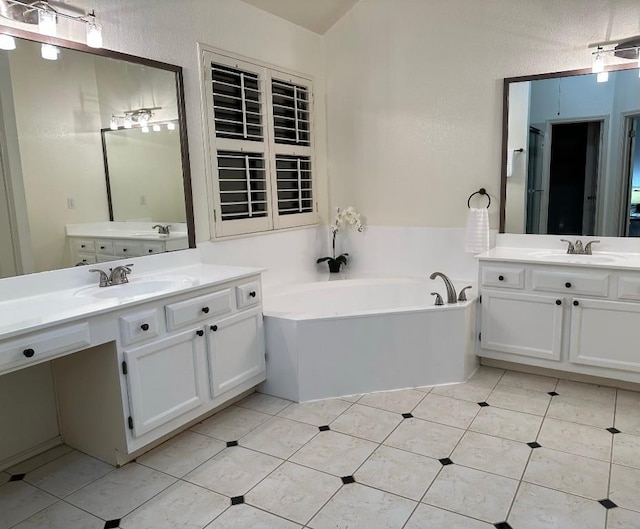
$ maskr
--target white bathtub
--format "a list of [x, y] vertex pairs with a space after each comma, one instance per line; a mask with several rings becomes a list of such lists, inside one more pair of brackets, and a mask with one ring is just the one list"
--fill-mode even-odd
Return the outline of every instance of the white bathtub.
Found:
[[362, 393], [465, 381], [478, 363], [474, 353], [475, 311], [475, 294], [467, 290], [469, 301], [452, 305], [436, 306], [430, 292], [440, 291], [446, 301], [444, 285], [440, 279], [436, 281], [404, 278], [352, 279], [299, 284], [276, 290], [265, 290], [264, 306], [267, 360], [267, 379], [262, 388], [264, 392], [299, 402]]

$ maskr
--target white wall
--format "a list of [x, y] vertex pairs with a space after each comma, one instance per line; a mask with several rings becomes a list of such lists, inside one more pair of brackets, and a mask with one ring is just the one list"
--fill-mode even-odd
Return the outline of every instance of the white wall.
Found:
[[370, 225], [457, 227], [464, 226], [467, 195], [484, 186], [495, 199], [490, 213], [492, 226], [497, 227], [501, 161], [502, 79], [506, 77], [587, 67], [590, 63], [588, 44], [640, 34], [637, 0], [565, 0], [561, 2], [520, 0], [488, 0], [480, 2], [465, 0], [362, 0], [325, 35], [331, 206], [353, 205], [367, 216]]

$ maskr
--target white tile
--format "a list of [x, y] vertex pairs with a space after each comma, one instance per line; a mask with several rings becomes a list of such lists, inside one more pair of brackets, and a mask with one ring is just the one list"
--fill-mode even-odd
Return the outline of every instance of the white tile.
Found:
[[237, 440], [251, 431], [270, 418], [271, 416], [266, 414], [254, 411], [249, 409], [236, 406], [231, 406], [200, 423], [192, 427], [191, 430], [224, 441], [232, 441]]
[[425, 397], [425, 393], [421, 391], [413, 389], [407, 389], [403, 390], [382, 392], [367, 394], [360, 398], [358, 404], [370, 406], [392, 412], [399, 413], [410, 413], [420, 401]]
[[449, 457], [454, 448], [464, 433], [464, 430], [419, 419], [413, 418], [402, 421], [404, 422], [385, 440], [384, 444], [390, 446], [406, 450], [423, 455], [438, 459]]
[[555, 391], [561, 396], [602, 402], [608, 404], [614, 404], [616, 397], [616, 389], [611, 387], [602, 386], [567, 380], [560, 380]]
[[616, 408], [615, 421], [615, 427], [625, 433], [640, 436], [640, 405], [634, 405], [618, 404]]
[[547, 415], [549, 417], [572, 422], [604, 428], [613, 426], [614, 418], [614, 402], [608, 403], [559, 395], [552, 399]]
[[237, 406], [251, 409], [266, 414], [275, 415], [291, 404], [291, 401], [261, 393], [256, 392], [237, 403]]
[[494, 525], [490, 524], [426, 504], [420, 504], [412, 515], [403, 529], [443, 529], [447, 528], [456, 529], [494, 529]]
[[444, 467], [430, 488], [422, 501], [425, 503], [486, 521], [490, 523], [497, 523], [505, 520], [518, 486], [518, 481], [454, 464]]
[[296, 403], [292, 404], [279, 413], [278, 416], [317, 426], [327, 425], [343, 412], [351, 406], [351, 403], [340, 399], [330, 399], [328, 400], [316, 401], [304, 403]]
[[480, 386], [484, 386], [492, 388], [500, 381], [505, 372], [505, 370], [497, 368], [485, 366], [480, 366], [467, 381], [469, 383]]
[[299, 450], [290, 460], [295, 463], [333, 474], [340, 477], [352, 475], [377, 447], [376, 443], [331, 431], [322, 432]]
[[183, 479], [214, 491], [231, 497], [243, 495], [281, 464], [283, 460], [240, 447], [232, 447], [221, 452], [187, 475]]
[[61, 498], [66, 496], [112, 471], [114, 467], [94, 458], [76, 451], [72, 451], [28, 473], [25, 478], [26, 481], [49, 493]]
[[438, 423], [465, 429], [470, 425], [480, 409], [477, 403], [456, 399], [435, 394], [428, 394], [422, 401], [411, 413], [416, 417]]
[[56, 502], [56, 498], [46, 493], [23, 481], [16, 481], [7, 483], [0, 487], [0, 529], [6, 529], [15, 525]]
[[5, 470], [11, 475], [27, 473], [74, 450], [66, 445], [59, 445], [46, 451], [23, 462], [17, 464]]
[[640, 513], [620, 508], [616, 508], [608, 511], [607, 518], [607, 529], [631, 529], [640, 528]]
[[147, 453], [137, 459], [139, 463], [176, 477], [183, 476], [218, 453], [226, 447], [225, 443], [216, 439], [191, 431], [185, 431]]
[[492, 387], [477, 385], [470, 383], [464, 383], [462, 384], [454, 384], [442, 386], [438, 386], [432, 389], [431, 393], [478, 403], [486, 400], [491, 392], [492, 391]]
[[376, 450], [355, 474], [355, 478], [357, 482], [414, 500], [420, 500], [442, 467], [439, 461], [424, 456], [382, 445]]
[[416, 502], [365, 486], [357, 484], [345, 485], [319, 512], [308, 525], [311, 529], [400, 529], [409, 517], [416, 506]]
[[17, 525], [14, 529], [103, 529], [105, 524], [104, 521], [67, 503], [60, 501], [27, 519], [27, 520]]
[[402, 415], [371, 407], [357, 404], [354, 404], [331, 423], [331, 429], [346, 434], [377, 442], [382, 442], [395, 428], [403, 419]]
[[611, 469], [611, 477], [609, 498], [620, 507], [630, 509], [636, 511], [640, 511], [640, 474], [640, 470], [614, 464]]
[[491, 406], [538, 415], [545, 415], [551, 399], [551, 397], [545, 393], [537, 391], [508, 386], [499, 386], [492, 392], [487, 401]]
[[121, 520], [119, 527], [123, 529], [200, 529], [210, 522], [228, 508], [230, 503], [228, 498], [192, 484], [180, 481], [175, 483], [143, 505], [139, 507]]
[[537, 440], [544, 447], [592, 458], [609, 461], [611, 457], [612, 434], [605, 429], [568, 422], [546, 417]]
[[279, 458], [286, 459], [294, 453], [303, 445], [315, 436], [318, 432], [318, 428], [311, 425], [278, 417], [273, 417], [239, 440], [239, 445], [256, 450]]
[[606, 510], [598, 502], [576, 496], [526, 483], [522, 483], [508, 519], [509, 524], [516, 529], [604, 529]]
[[613, 438], [613, 455], [612, 462], [618, 464], [632, 467], [640, 469], [640, 436], [630, 435], [620, 433], [612, 436]]
[[536, 438], [543, 418], [538, 416], [519, 412], [492, 407], [483, 407], [469, 428], [470, 430], [522, 442], [533, 442]]
[[617, 404], [627, 406], [640, 406], [640, 392], [618, 389], [617, 392]]
[[204, 529], [231, 529], [235, 528], [240, 529], [302, 529], [301, 525], [292, 522], [268, 513], [245, 504], [239, 504], [228, 509], [220, 516]]
[[505, 386], [516, 387], [543, 392], [545, 393], [554, 391], [559, 379], [540, 375], [510, 371], [506, 371], [504, 375], [499, 381], [498, 386]]
[[545, 448], [534, 449], [524, 475], [523, 480], [527, 482], [596, 500], [607, 498], [609, 475], [609, 463]]
[[66, 501], [88, 512], [106, 520], [121, 518], [175, 482], [175, 478], [136, 463], [131, 463], [115, 470], [67, 497]]
[[339, 478], [302, 466], [287, 462], [280, 467], [261, 482], [246, 495], [245, 501], [250, 504], [272, 513], [303, 524], [309, 521], [314, 514], [329, 500], [343, 484]]
[[531, 453], [531, 448], [523, 443], [474, 432], [466, 432], [450, 457], [457, 464], [520, 480]]

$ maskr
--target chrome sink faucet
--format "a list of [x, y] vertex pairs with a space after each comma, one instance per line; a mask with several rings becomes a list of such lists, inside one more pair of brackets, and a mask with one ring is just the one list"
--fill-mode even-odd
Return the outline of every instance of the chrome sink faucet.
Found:
[[124, 283], [128, 283], [128, 275], [132, 270], [133, 264], [129, 264], [127, 265], [121, 265], [111, 269], [109, 275], [104, 271], [100, 269], [90, 269], [89, 272], [94, 273], [100, 273], [99, 287], [105, 287], [124, 284]]
[[570, 240], [561, 239], [561, 242], [565, 242], [568, 243], [567, 254], [592, 255], [591, 245], [595, 243], [599, 243], [601, 241], [597, 240], [589, 241], [585, 246], [579, 238], [574, 244]]
[[457, 301], [457, 297], [455, 289], [450, 279], [444, 274], [440, 272], [436, 272], [430, 275], [430, 279], [433, 280], [437, 277], [441, 277], [445, 284], [447, 292], [447, 304], [455, 304]]
[[170, 229], [172, 225], [164, 225], [157, 224], [152, 227], [152, 229], [158, 228], [158, 233], [162, 235], [169, 235], [170, 233]]

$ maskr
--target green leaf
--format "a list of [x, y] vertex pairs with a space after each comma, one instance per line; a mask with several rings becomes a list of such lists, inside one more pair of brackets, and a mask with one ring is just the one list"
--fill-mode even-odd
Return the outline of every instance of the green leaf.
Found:
[[342, 254], [336, 258], [335, 261], [345, 265], [347, 264], [347, 257], [345, 257], [349, 254]]
[[321, 263], [332, 259], [332, 257], [322, 257], [317, 259], [316, 263]]

